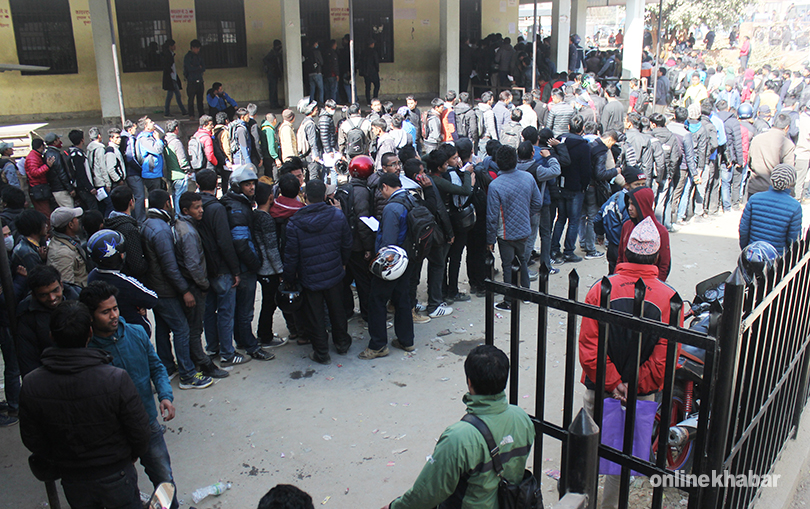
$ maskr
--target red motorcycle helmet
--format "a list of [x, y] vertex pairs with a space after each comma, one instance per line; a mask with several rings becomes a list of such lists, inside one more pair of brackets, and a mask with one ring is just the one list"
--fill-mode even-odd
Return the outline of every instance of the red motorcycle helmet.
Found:
[[350, 163], [348, 170], [350, 175], [355, 178], [369, 178], [374, 172], [374, 162], [369, 156], [361, 155], [353, 158]]

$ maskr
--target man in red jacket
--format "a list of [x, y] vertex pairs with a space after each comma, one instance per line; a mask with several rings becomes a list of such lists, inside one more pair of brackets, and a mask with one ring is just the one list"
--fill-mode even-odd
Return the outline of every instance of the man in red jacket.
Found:
[[[633, 228], [627, 239], [624, 260], [617, 265], [615, 274], [609, 277], [612, 287], [610, 308], [632, 314], [636, 281], [641, 278], [647, 286], [643, 314], [645, 318], [670, 323], [670, 300], [677, 291], [658, 278], [658, 257], [662, 245], [658, 227], [652, 217], [647, 217]], [[632, 354], [635, 335], [632, 331], [616, 326], [610, 326], [606, 368], [605, 395], [626, 402], [628, 395], [628, 385], [626, 381], [632, 376], [634, 359]], [[650, 335], [643, 335], [638, 380], [638, 400], [655, 400], [655, 394], [663, 387], [666, 358], [667, 340]], [[584, 407], [593, 415], [597, 362], [598, 334], [598, 321], [583, 317], [579, 341], [579, 357], [583, 372], [581, 381], [588, 389], [584, 397]], [[613, 508], [618, 506], [620, 476], [606, 476], [602, 508]], [[588, 293], [585, 302], [596, 306], [600, 304], [601, 280], [593, 286]], [[678, 321], [681, 326], [684, 319], [681, 314]]]
[[631, 234], [636, 226], [649, 217], [658, 231], [660, 239], [660, 249], [656, 264], [658, 268], [658, 280], [666, 282], [671, 266], [671, 257], [669, 235], [668, 229], [656, 219], [654, 212], [654, 193], [652, 189], [646, 187], [632, 190], [625, 195], [625, 200], [630, 220], [626, 221], [622, 228], [618, 253], [618, 263], [627, 262], [626, 251]]

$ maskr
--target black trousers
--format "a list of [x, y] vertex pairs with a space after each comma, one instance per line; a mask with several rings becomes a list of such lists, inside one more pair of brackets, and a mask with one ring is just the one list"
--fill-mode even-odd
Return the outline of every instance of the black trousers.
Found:
[[[281, 276], [277, 274], [268, 276], [258, 276], [258, 281], [261, 286], [262, 292], [262, 301], [256, 336], [260, 341], [267, 342], [271, 341], [274, 335], [273, 330], [273, 317], [277, 307], [275, 300], [275, 294], [280, 284]], [[287, 325], [288, 332], [293, 333], [297, 332], [294, 315], [287, 313], [282, 313]]]
[[380, 350], [387, 346], [387, 332], [386, 323], [387, 313], [386, 309], [387, 301], [391, 301], [395, 308], [394, 319], [394, 331], [401, 344], [405, 346], [411, 346], [414, 342], [412, 304], [409, 295], [409, 289], [413, 267], [409, 266], [401, 277], [392, 281], [384, 280], [378, 277], [372, 277], [370, 288], [369, 303], [369, 318], [368, 322], [370, 339], [368, 347], [373, 350]]
[[459, 293], [459, 289], [458, 284], [461, 261], [464, 249], [466, 246], [468, 236], [468, 232], [456, 232], [454, 242], [449, 248], [447, 258], [446, 280], [443, 286], [443, 292], [445, 296], [452, 297]]
[[[224, 110], [227, 115], [229, 120], [233, 120], [233, 118], [236, 112], [236, 108], [233, 107], [233, 106], [229, 106]], [[209, 106], [209, 115], [215, 118], [217, 113], [221, 110], [217, 109]]]
[[316, 360], [323, 361], [329, 358], [328, 338], [324, 313], [324, 303], [327, 308], [332, 330], [332, 339], [338, 354], [344, 354], [349, 350], [352, 340], [347, 331], [347, 321], [342, 301], [342, 281], [330, 288], [322, 290], [304, 290], [304, 304], [306, 320], [307, 337], [310, 339]]
[[[367, 74], [364, 78], [365, 86], [365, 93], [367, 104], [370, 104], [372, 98], [377, 98], [379, 93], [380, 85], [380, 79], [378, 74], [371, 76]], [[373, 83], [374, 88], [373, 95], [371, 93], [371, 89]]]
[[353, 251], [347, 265], [346, 275], [344, 279], [344, 301], [347, 318], [352, 314], [354, 307], [351, 285], [353, 280], [356, 285], [357, 293], [360, 309], [361, 318], [367, 322], [368, 320], [368, 301], [372, 276], [369, 270], [369, 263], [364, 257], [364, 252], [360, 251], [357, 252]]
[[141, 509], [140, 492], [137, 485], [138, 475], [133, 464], [128, 464], [123, 469], [112, 474], [98, 479], [77, 481], [62, 479], [62, 484], [65, 496], [71, 508], [78, 509]]
[[190, 285], [189, 290], [195, 298], [196, 304], [190, 308], [183, 304], [183, 310], [187, 319], [189, 328], [189, 346], [190, 358], [197, 368], [201, 368], [212, 364], [212, 362], [205, 352], [202, 344], [203, 322], [205, 311], [206, 293], [202, 292], [196, 285]]
[[486, 226], [485, 222], [486, 212], [484, 208], [483, 213], [477, 209], [478, 218], [474, 227], [467, 234], [467, 240], [466, 245], [467, 249], [466, 262], [468, 280], [472, 291], [483, 289], [484, 285], [484, 280], [489, 276], [486, 272], [484, 260], [486, 255]]
[[204, 84], [204, 80], [194, 81], [189, 80], [187, 83], [188, 111], [190, 117], [195, 117], [194, 101], [196, 97], [197, 112], [200, 117], [204, 114], [203, 103], [203, 96], [205, 93]]
[[609, 269], [608, 275], [614, 275], [615, 271], [618, 260], [619, 253], [618, 252], [619, 247], [608, 242], [607, 247], [606, 258], [607, 258]]

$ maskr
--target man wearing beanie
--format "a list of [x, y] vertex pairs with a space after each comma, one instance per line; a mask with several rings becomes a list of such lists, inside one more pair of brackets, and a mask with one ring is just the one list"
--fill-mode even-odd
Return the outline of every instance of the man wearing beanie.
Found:
[[772, 245], [781, 253], [795, 240], [800, 236], [802, 224], [802, 208], [798, 201], [790, 195], [790, 190], [794, 185], [796, 177], [796, 172], [793, 166], [786, 164], [778, 164], [771, 173], [771, 187], [766, 191], [757, 193], [749, 198], [743, 213], [739, 227], [740, 247], [744, 248], [751, 243], [758, 241], [765, 241]]
[[625, 198], [628, 192], [646, 186], [646, 176], [642, 169], [635, 166], [629, 166], [621, 173], [624, 183], [622, 189], [610, 197], [603, 205], [594, 219], [594, 231], [597, 236], [604, 236], [607, 244], [607, 258], [610, 275], [614, 275], [619, 255], [619, 246], [624, 223], [630, 219], [627, 209]]
[[751, 139], [749, 151], [750, 171], [747, 184], [747, 193], [749, 197], [769, 189], [771, 181], [771, 172], [777, 165], [784, 164], [794, 167], [795, 161], [795, 146], [787, 135], [791, 121], [788, 115], [781, 113], [774, 118], [773, 127]]
[[[660, 224], [656, 224], [652, 218], [648, 217], [633, 227], [628, 239], [623, 261], [616, 266], [616, 274], [608, 277], [612, 287], [610, 308], [630, 314], [633, 312], [635, 284], [640, 277], [647, 286], [643, 317], [669, 324], [670, 316], [670, 300], [676, 293], [674, 289], [660, 280], [657, 264], [660, 250], [663, 246], [660, 234]], [[611, 325], [609, 332], [608, 358], [606, 368], [605, 395], [626, 402], [628, 398], [628, 382], [633, 374], [635, 336], [629, 329]], [[663, 386], [667, 341], [654, 335], [644, 333], [642, 337], [641, 354], [638, 376], [638, 399], [652, 401]], [[583, 372], [582, 381], [587, 389], [584, 399], [584, 407], [592, 416], [596, 395], [594, 382], [596, 378], [599, 323], [595, 320], [583, 317], [581, 326], [579, 342], [579, 357]], [[620, 476], [606, 476], [601, 508], [618, 508]], [[585, 300], [586, 304], [599, 306], [601, 293], [601, 280], [589, 290]], [[682, 326], [683, 319], [682, 314], [677, 322]], [[652, 191], [645, 187], [637, 191]]]
[[656, 263], [658, 267], [658, 279], [665, 282], [670, 272], [671, 259], [670, 251], [669, 232], [656, 218], [654, 212], [654, 193], [650, 187], [643, 187], [628, 192], [625, 196], [625, 201], [630, 219], [623, 224], [618, 251], [618, 263], [627, 262], [626, 253], [629, 240], [636, 225], [649, 218], [658, 230], [659, 236], [660, 248]]
[[[531, 216], [541, 212], [542, 204], [542, 196], [533, 176], [527, 172], [516, 170], [517, 156], [515, 149], [508, 146], [501, 146], [495, 156], [500, 172], [498, 177], [489, 185], [487, 199], [486, 239], [489, 251], [494, 251], [496, 240], [498, 245], [501, 258], [504, 282], [512, 284], [512, 260], [517, 257], [520, 264], [520, 285], [526, 288], [530, 286], [525, 244], [531, 232]], [[494, 305], [500, 311], [512, 311], [508, 299]]]

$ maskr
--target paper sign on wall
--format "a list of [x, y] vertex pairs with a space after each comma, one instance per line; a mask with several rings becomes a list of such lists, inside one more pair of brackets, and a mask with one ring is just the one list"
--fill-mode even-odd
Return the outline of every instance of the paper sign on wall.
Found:
[[516, 30], [516, 28], [515, 23], [509, 23], [508, 26], [508, 33], [511, 34], [515, 34]]
[[190, 23], [194, 21], [194, 9], [170, 9], [170, 15], [172, 23]]
[[430, 19], [423, 19], [422, 21], [422, 25], [425, 26], [430, 26]]
[[508, 0], [508, 3], [509, 7], [515, 7], [517, 4], [517, 0]]
[[507, 5], [507, 1], [505, 0], [501, 0], [500, 3], [500, 12], [506, 12]]
[[394, 9], [394, 20], [413, 20], [417, 19], [417, 10], [414, 8], [407, 8], [403, 9]]

